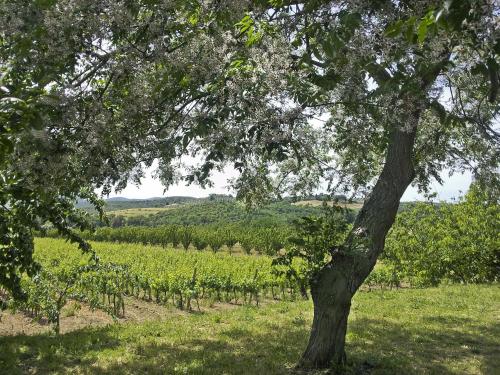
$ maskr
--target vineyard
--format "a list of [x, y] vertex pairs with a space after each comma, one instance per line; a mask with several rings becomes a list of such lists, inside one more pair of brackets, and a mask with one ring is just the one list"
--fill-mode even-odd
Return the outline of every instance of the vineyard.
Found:
[[[171, 246], [175, 248], [181, 246], [186, 250], [190, 249], [203, 250], [210, 250], [215, 253], [224, 249], [230, 254], [234, 252], [236, 245], [241, 252], [248, 255], [253, 253], [273, 256], [278, 251], [284, 247], [287, 239], [293, 232], [290, 226], [280, 225], [282, 226], [258, 227], [246, 226], [241, 224], [213, 225], [174, 225], [154, 227], [132, 227], [132, 226], [116, 228], [105, 227], [99, 228], [94, 232], [84, 232], [80, 234], [84, 239], [103, 242], [138, 243], [145, 245], [158, 245], [164, 247]], [[46, 233], [47, 237], [58, 237], [58, 232], [53, 230]]]
[[[54, 324], [57, 333], [61, 311], [69, 301], [79, 301], [117, 317], [126, 317], [126, 299], [133, 298], [190, 311], [200, 309], [200, 304], [211, 304], [215, 302], [258, 306], [262, 300], [294, 300], [308, 297], [309, 282], [316, 269], [332, 259], [331, 249], [336, 249], [344, 240], [350, 228], [347, 211], [338, 207], [325, 208], [322, 216], [304, 218], [293, 226], [277, 225], [267, 227], [251, 226], [240, 223], [221, 225], [166, 225], [155, 227], [102, 227], [93, 232], [80, 232], [81, 236], [92, 243], [94, 255], [90, 252], [84, 255], [77, 247], [64, 242], [54, 230], [45, 233], [46, 238], [37, 238], [35, 256], [42, 267], [35, 277], [22, 279], [28, 299], [7, 302], [12, 309], [25, 311], [36, 318], [44, 318]], [[498, 206], [484, 203], [484, 196], [472, 189], [465, 198], [456, 204], [433, 205], [421, 203], [401, 213], [387, 239], [385, 252], [364, 283], [363, 290], [386, 288], [435, 286], [442, 282], [485, 283], [498, 281], [498, 234], [497, 230]], [[466, 230], [479, 239], [472, 244], [461, 234]], [[434, 268], [426, 262], [430, 252], [433, 256]], [[479, 218], [488, 218], [486, 226]], [[462, 262], [473, 257], [474, 262]]]
[[214, 301], [237, 304], [252, 304], [258, 306], [261, 299], [296, 299], [300, 290], [300, 285], [273, 271], [271, 258], [266, 256], [233, 256], [223, 253], [184, 251], [161, 247], [126, 244], [102, 243], [94, 243], [93, 246], [99, 259], [99, 263], [88, 262], [88, 256], [84, 256], [77, 248], [59, 239], [42, 238], [36, 240], [36, 259], [43, 265], [43, 271], [33, 280], [25, 279], [23, 284], [28, 296], [27, 301], [13, 302], [12, 308], [30, 312], [35, 318], [45, 317], [56, 326], [54, 330], [58, 331], [60, 311], [69, 300], [77, 300], [108, 312], [113, 316], [124, 316], [126, 313], [124, 300], [128, 297], [140, 298], [152, 302], [162, 304], [172, 304], [181, 309], [200, 309], [200, 302]]

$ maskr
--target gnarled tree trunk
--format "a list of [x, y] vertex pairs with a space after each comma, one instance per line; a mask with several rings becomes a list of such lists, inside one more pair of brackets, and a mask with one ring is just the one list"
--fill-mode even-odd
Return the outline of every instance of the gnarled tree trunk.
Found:
[[385, 238], [396, 217], [400, 199], [408, 186], [414, 178], [413, 157], [413, 149], [421, 108], [410, 113], [406, 126], [393, 129], [388, 146], [385, 165], [373, 190], [360, 211], [342, 250], [333, 254], [331, 262], [319, 272], [311, 282], [311, 292], [314, 304], [314, 318], [309, 343], [298, 365], [302, 368], [321, 368], [336, 364], [343, 364], [346, 358], [344, 346], [348, 318], [352, 297], [372, 270], [380, 253], [384, 247]]

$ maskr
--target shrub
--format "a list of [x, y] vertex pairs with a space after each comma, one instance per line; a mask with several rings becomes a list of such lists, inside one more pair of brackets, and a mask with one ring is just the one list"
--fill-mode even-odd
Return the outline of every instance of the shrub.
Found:
[[388, 236], [384, 256], [384, 261], [399, 270], [412, 285], [419, 286], [436, 285], [446, 279], [453, 282], [470, 283], [482, 283], [498, 281], [500, 273], [500, 237], [498, 233], [498, 224], [500, 220], [500, 208], [497, 195], [481, 190], [473, 185], [467, 195], [456, 203], [442, 203], [438, 205], [430, 203], [417, 203], [413, 208], [398, 215], [396, 222]]

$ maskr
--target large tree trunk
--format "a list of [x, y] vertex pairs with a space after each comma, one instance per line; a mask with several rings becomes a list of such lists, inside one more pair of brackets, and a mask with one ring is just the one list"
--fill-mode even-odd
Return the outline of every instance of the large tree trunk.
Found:
[[341, 364], [345, 362], [345, 353], [344, 348], [347, 325], [347, 321], [350, 309], [352, 294], [348, 285], [349, 279], [340, 271], [342, 267], [330, 265], [323, 269], [321, 273], [311, 285], [311, 293], [314, 305], [314, 319], [309, 343], [303, 355], [299, 366], [307, 368], [316, 368], [327, 367], [332, 363]]
[[388, 146], [385, 165], [375, 186], [358, 215], [351, 232], [343, 247], [332, 255], [332, 261], [319, 272], [311, 282], [311, 292], [314, 304], [314, 318], [309, 342], [298, 366], [302, 368], [323, 368], [335, 364], [344, 364], [346, 356], [344, 347], [347, 323], [352, 297], [372, 270], [380, 253], [383, 249], [386, 235], [395, 220], [401, 196], [414, 178], [413, 157], [413, 149], [417, 126], [421, 111], [420, 108], [410, 113], [406, 126], [394, 128]]

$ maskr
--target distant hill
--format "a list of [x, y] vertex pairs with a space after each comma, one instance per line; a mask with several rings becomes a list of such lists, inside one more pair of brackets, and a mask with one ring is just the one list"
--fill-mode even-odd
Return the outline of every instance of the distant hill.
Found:
[[[244, 206], [233, 197], [225, 195], [211, 195], [203, 198], [198, 198], [186, 196], [159, 197], [148, 199], [131, 199], [123, 197], [114, 197], [105, 200], [105, 211], [109, 212], [110, 219], [119, 218], [115, 222], [120, 226], [124, 225], [137, 226], [156, 226], [169, 224], [188, 225], [226, 224], [236, 222], [246, 222], [252, 225], [288, 224], [304, 216], [317, 216], [322, 214], [322, 201], [317, 199], [297, 200], [289, 198], [247, 211]], [[354, 220], [355, 215], [362, 205], [361, 200], [352, 203], [342, 202], [336, 203], [351, 209], [350, 220]], [[95, 212], [92, 206], [83, 200], [78, 202], [77, 206], [91, 212]], [[416, 202], [401, 202], [399, 209], [401, 211], [411, 208]]]
[[[123, 197], [116, 197], [105, 199], [105, 211], [111, 212], [112, 211], [133, 209], [142, 208], [160, 208], [168, 206], [172, 204], [178, 204], [209, 199], [207, 198], [198, 198], [187, 196], [170, 196], [172, 197], [167, 197], [144, 199], [131, 199]], [[94, 210], [93, 206], [86, 200], [79, 200], [76, 205], [76, 207], [84, 209], [93, 212]]]
[[[110, 212], [110, 219], [121, 217], [114, 222], [121, 225], [140, 226], [156, 226], [169, 224], [188, 225], [213, 225], [244, 222], [254, 226], [265, 226], [279, 224], [289, 224], [298, 219], [305, 216], [317, 216], [322, 215], [322, 206], [308, 206], [296, 205], [289, 201], [279, 201], [251, 210], [246, 210], [243, 204], [235, 200], [221, 200], [199, 199], [177, 204], [173, 204], [159, 208], [141, 208], [117, 210]], [[353, 221], [354, 212], [350, 216]]]
[[[343, 207], [351, 209], [356, 211], [360, 209], [362, 207], [363, 203], [364, 202], [349, 202], [343, 201], [345, 202], [328, 202], [329, 207], [333, 204]], [[304, 206], [319, 207], [323, 206], [324, 202], [322, 200], [312, 199], [310, 200], [303, 200], [292, 203], [297, 206]]]

